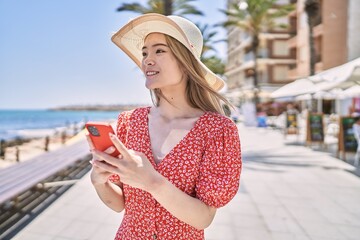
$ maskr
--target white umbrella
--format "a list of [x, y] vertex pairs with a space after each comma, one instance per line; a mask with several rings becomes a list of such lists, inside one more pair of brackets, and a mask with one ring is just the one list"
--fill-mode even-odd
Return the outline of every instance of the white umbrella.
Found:
[[330, 91], [317, 91], [313, 96], [314, 99], [323, 99], [327, 100], [336, 99], [336, 94]]
[[320, 91], [329, 90], [335, 88], [340, 88], [344, 89], [360, 83], [360, 58], [357, 59], [336, 67], [328, 69], [313, 76], [309, 77], [316, 85], [317, 90]]
[[312, 99], [312, 95], [310, 94], [303, 94], [301, 95], [300, 95], [296, 97], [295, 96], [295, 100], [299, 101], [306, 100], [311, 100]]
[[345, 97], [351, 98], [354, 97], [360, 97], [360, 85], [355, 85], [347, 89], [342, 92], [342, 96]]
[[273, 98], [277, 98], [290, 97], [296, 96], [308, 93], [312, 93], [316, 91], [316, 90], [314, 82], [309, 79], [305, 78], [301, 79], [299, 79], [283, 86], [273, 92], [269, 95]]

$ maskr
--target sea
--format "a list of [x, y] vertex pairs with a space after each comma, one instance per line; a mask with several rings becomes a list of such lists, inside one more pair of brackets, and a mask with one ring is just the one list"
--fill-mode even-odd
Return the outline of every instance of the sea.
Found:
[[59, 133], [65, 129], [77, 129], [83, 126], [88, 121], [109, 121], [116, 120], [120, 112], [118, 111], [64, 111], [42, 110], [0, 110], [0, 140], [10, 140], [18, 138], [22, 138], [24, 139], [28, 138], [41, 137]]

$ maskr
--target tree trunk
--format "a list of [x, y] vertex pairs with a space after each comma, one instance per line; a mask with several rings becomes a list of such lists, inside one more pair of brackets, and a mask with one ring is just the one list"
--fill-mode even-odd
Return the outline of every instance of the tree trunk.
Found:
[[309, 42], [310, 60], [310, 76], [314, 75], [315, 73], [316, 52], [314, 42], [313, 32], [313, 28], [314, 24], [313, 23], [314, 21], [315, 20], [310, 17], [308, 17], [309, 33]]
[[308, 18], [309, 34], [309, 53], [310, 61], [309, 70], [310, 76], [315, 74], [315, 69], [316, 55], [314, 42], [313, 31], [314, 25], [319, 13], [320, 5], [320, 4], [319, 0], [306, 0], [304, 4], [304, 9], [306, 13]]
[[254, 88], [253, 90], [254, 98], [254, 102], [256, 109], [259, 102], [259, 98], [258, 95], [259, 91], [258, 84], [258, 52], [259, 40], [258, 35], [254, 35], [253, 37], [252, 44], [252, 51], [254, 55], [254, 66], [253, 81]]
[[172, 15], [172, 10], [173, 0], [164, 0], [164, 15]]

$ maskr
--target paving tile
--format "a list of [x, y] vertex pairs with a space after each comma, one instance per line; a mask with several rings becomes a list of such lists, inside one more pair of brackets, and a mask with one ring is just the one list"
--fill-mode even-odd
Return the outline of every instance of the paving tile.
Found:
[[339, 224], [338, 228], [340, 232], [346, 236], [346, 239], [353, 240], [358, 240], [360, 235], [360, 228], [358, 226], [340, 225]]
[[84, 239], [85, 240], [91, 238], [96, 232], [99, 227], [99, 223], [80, 221], [72, 221], [67, 226], [64, 231], [63, 231], [56, 236], [57, 237], [61, 237], [71, 239], [76, 239], [80, 240]]
[[346, 236], [336, 227], [338, 226], [329, 223], [323, 222], [318, 222], [306, 220], [299, 220], [300, 224], [306, 233], [307, 235], [311, 237], [311, 239], [315, 238], [334, 239], [346, 239]]
[[272, 232], [271, 235], [272, 240], [310, 240], [312, 239], [305, 235], [301, 235], [289, 233], [279, 232]]
[[[239, 125], [244, 162], [240, 188], [233, 200], [226, 206], [219, 209], [211, 226], [205, 230], [206, 240], [330, 240], [334, 239], [347, 240], [358, 239], [360, 235], [360, 179], [348, 171], [354, 171], [353, 167], [339, 159], [334, 158], [329, 153], [302, 146], [294, 136], [285, 139], [280, 132], [267, 129], [249, 128]], [[117, 213], [106, 207], [99, 199], [90, 182], [89, 173], [19, 233], [14, 239], [19, 240], [56, 240], [82, 240], [113, 239], [123, 217], [123, 213]]]
[[47, 235], [44, 233], [38, 233], [26, 232], [26, 233], [15, 236], [12, 240], [52, 240], [53, 238], [53, 236], [51, 235]]

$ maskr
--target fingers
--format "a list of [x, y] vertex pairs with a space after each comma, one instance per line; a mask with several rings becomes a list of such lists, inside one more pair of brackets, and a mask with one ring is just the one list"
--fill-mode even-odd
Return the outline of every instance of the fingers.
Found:
[[86, 138], [89, 145], [89, 147], [91, 150], [96, 148], [94, 146], [93, 144], [89, 134], [86, 134]]
[[97, 160], [93, 160], [92, 163], [93, 166], [101, 169], [102, 173], [103, 172], [118, 173], [117, 168], [114, 166], [110, 164], [109, 164], [105, 161]]
[[95, 149], [93, 150], [92, 151], [93, 155], [98, 159], [105, 161], [105, 164], [109, 165], [109, 164], [114, 166], [118, 166], [119, 164], [119, 158], [114, 157], [106, 153], [99, 151]]
[[110, 135], [109, 133], [110, 138], [114, 144], [115, 146], [119, 151], [124, 158], [129, 158], [131, 157], [131, 153], [130, 152], [125, 146], [115, 135], [110, 133]]
[[115, 152], [116, 148], [115, 150], [115, 147], [112, 146], [110, 147], [104, 151], [104, 152], [108, 154], [113, 154], [111, 153]]

